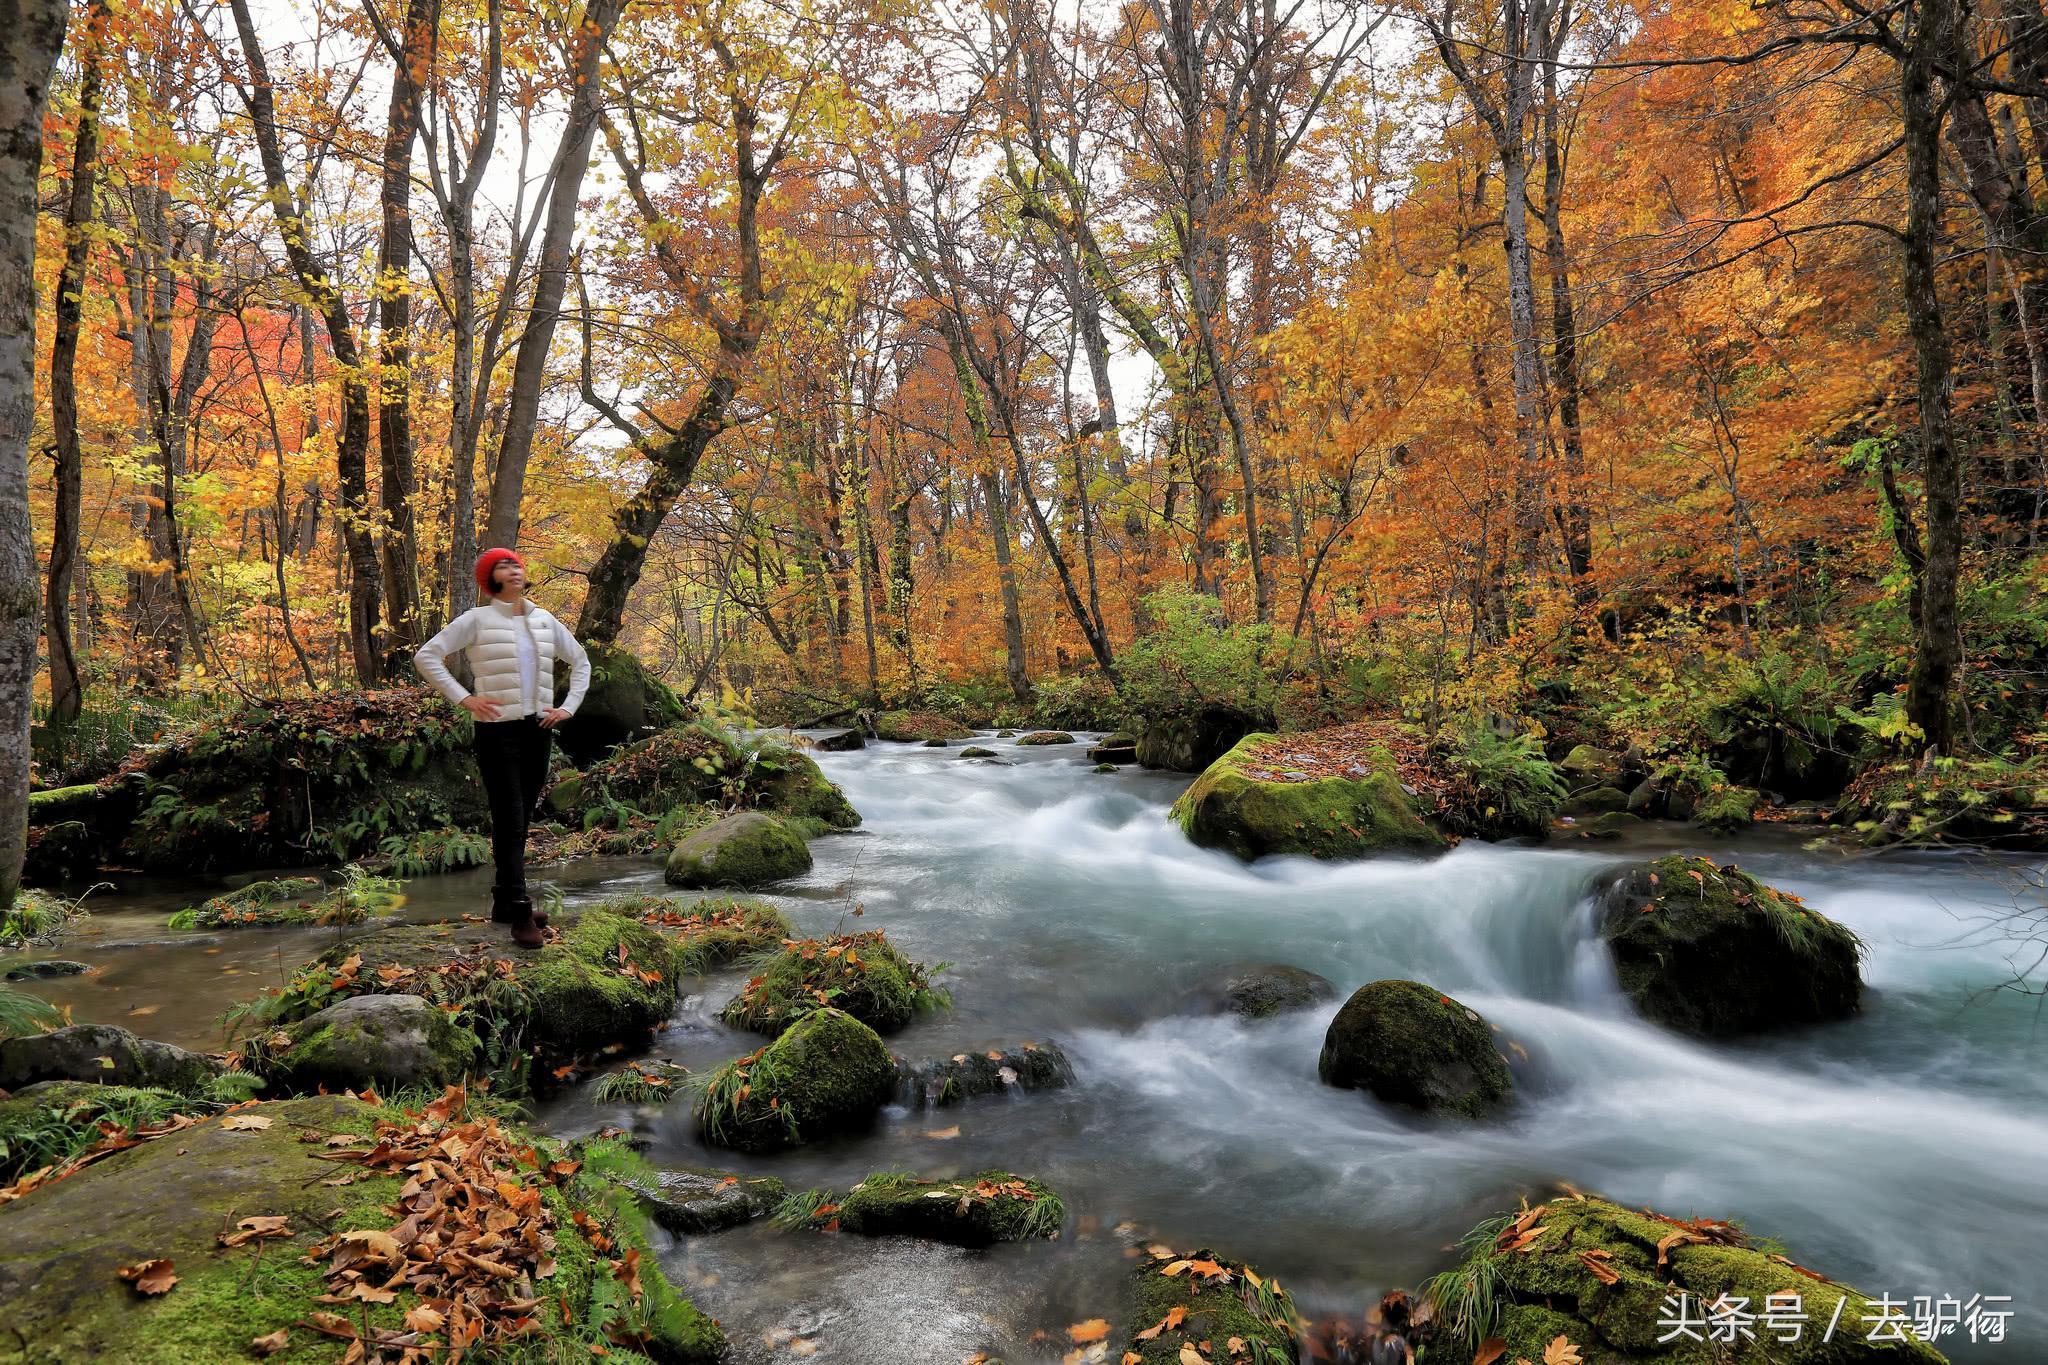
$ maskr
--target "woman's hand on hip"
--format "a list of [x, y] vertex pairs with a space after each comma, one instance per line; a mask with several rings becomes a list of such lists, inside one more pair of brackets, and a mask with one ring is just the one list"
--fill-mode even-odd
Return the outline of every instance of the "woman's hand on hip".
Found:
[[484, 721], [495, 721], [501, 719], [501, 709], [497, 704], [479, 696], [473, 694], [462, 699], [460, 705], [477, 719]]
[[572, 713], [560, 708], [550, 708], [542, 713], [539, 719], [539, 723], [542, 728], [552, 728], [571, 717]]

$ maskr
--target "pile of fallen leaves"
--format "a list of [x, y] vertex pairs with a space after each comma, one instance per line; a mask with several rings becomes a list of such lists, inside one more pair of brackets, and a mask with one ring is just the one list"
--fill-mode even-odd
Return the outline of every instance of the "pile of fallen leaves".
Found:
[[1443, 785], [1443, 777], [1432, 762], [1426, 740], [1399, 722], [1385, 719], [1367, 719], [1340, 726], [1277, 735], [1253, 747], [1241, 764], [1246, 776], [1261, 782], [1294, 783], [1330, 778], [1363, 778], [1384, 767], [1380, 754], [1389, 757], [1401, 782], [1420, 791], [1431, 791]]
[[[462, 1088], [450, 1086], [441, 1098], [404, 1122], [380, 1121], [369, 1141], [345, 1134], [330, 1136], [318, 1158], [361, 1168], [353, 1180], [380, 1175], [403, 1176], [405, 1182], [387, 1211], [397, 1220], [388, 1228], [346, 1230], [314, 1243], [306, 1259], [323, 1265], [327, 1291], [315, 1301], [344, 1310], [312, 1312], [303, 1325], [352, 1344], [343, 1360], [357, 1362], [395, 1351], [400, 1362], [458, 1358], [461, 1352], [511, 1343], [541, 1333], [545, 1314], [558, 1311], [566, 1324], [575, 1313], [565, 1295], [550, 1301], [540, 1286], [556, 1273], [555, 1218], [544, 1198], [546, 1187], [568, 1181], [581, 1167], [575, 1160], [548, 1161], [539, 1150], [518, 1140], [492, 1118], [470, 1119]], [[393, 1303], [401, 1292], [418, 1298], [405, 1314], [401, 1331], [371, 1325], [368, 1307]], [[636, 1302], [640, 1298], [638, 1251], [628, 1250], [609, 1267]], [[595, 1221], [579, 1210], [574, 1220], [600, 1254], [613, 1247]]]

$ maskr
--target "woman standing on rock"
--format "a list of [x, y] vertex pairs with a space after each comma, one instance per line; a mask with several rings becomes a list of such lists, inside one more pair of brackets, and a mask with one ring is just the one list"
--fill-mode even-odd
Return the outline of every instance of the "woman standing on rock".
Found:
[[[547, 916], [535, 910], [525, 879], [525, 842], [547, 777], [554, 727], [574, 714], [591, 680], [588, 654], [558, 619], [527, 598], [524, 560], [507, 548], [486, 549], [474, 566], [479, 588], [490, 600], [462, 614], [416, 652], [417, 671], [475, 718], [474, 750], [491, 813], [495, 879], [492, 894], [492, 921], [511, 924], [513, 941], [523, 947], [540, 947]], [[446, 656], [466, 651], [476, 690], [466, 689], [446, 668]], [[559, 657], [571, 662], [568, 694], [555, 704], [553, 667]]]

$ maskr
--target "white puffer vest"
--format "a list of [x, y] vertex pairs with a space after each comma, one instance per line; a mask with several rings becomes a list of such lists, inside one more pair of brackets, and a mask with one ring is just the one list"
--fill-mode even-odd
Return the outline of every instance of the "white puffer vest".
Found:
[[[589, 684], [588, 656], [553, 615], [528, 599], [522, 614], [489, 602], [465, 612], [419, 650], [415, 660], [420, 673], [456, 703], [472, 693], [501, 707], [506, 720], [520, 717], [528, 708], [520, 681], [518, 632], [524, 628], [532, 640], [535, 657], [536, 710], [544, 710], [555, 703], [554, 666], [558, 656], [567, 658], [572, 666], [570, 692], [558, 704], [573, 714]], [[474, 681], [468, 689], [447, 670], [446, 656], [460, 652]]]
[[552, 703], [555, 653], [555, 636], [552, 616], [530, 601], [524, 614], [511, 614], [488, 604], [472, 609], [477, 616], [473, 641], [466, 647], [466, 658], [474, 677], [474, 693], [506, 709], [509, 716], [519, 716], [524, 709], [519, 666], [517, 633], [523, 626], [532, 638], [536, 664], [536, 689], [544, 706]]

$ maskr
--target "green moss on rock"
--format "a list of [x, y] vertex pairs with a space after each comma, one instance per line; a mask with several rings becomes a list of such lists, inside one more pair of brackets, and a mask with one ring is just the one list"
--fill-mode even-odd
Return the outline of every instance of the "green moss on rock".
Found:
[[1359, 988], [1332, 1019], [1319, 1060], [1319, 1074], [1325, 1085], [1366, 1090], [1384, 1102], [1471, 1118], [1490, 1112], [1509, 1096], [1513, 1083], [1486, 1021], [1474, 1011], [1429, 986], [1409, 980], [1381, 980]]
[[1622, 987], [1645, 1017], [1681, 1032], [1705, 1037], [1725, 1037], [1846, 1017], [1860, 1006], [1860, 942], [1851, 931], [1732, 866], [1719, 867], [1707, 858], [1672, 856], [1627, 869], [1610, 881], [1601, 898], [1601, 932], [1611, 951]]
[[754, 807], [790, 818], [818, 820], [831, 829], [845, 830], [857, 827], [861, 818], [839, 787], [824, 776], [814, 759], [786, 745], [765, 745], [755, 752], [748, 782]]
[[[0, 1300], [8, 1303], [8, 1330], [0, 1339], [0, 1361], [50, 1363], [97, 1359], [145, 1365], [250, 1359], [252, 1340], [283, 1329], [288, 1345], [269, 1359], [295, 1365], [336, 1360], [342, 1344], [302, 1326], [327, 1291], [324, 1261], [308, 1262], [306, 1249], [331, 1231], [388, 1229], [402, 1180], [318, 1159], [324, 1146], [299, 1141], [302, 1132], [370, 1136], [379, 1120], [402, 1121], [405, 1116], [343, 1097], [321, 1096], [272, 1103], [241, 1112], [271, 1120], [266, 1127], [229, 1130], [215, 1119], [122, 1152], [27, 1194], [6, 1209], [8, 1236], [0, 1246]], [[567, 1187], [545, 1187], [544, 1202], [554, 1217], [556, 1271], [539, 1289], [545, 1301], [568, 1309], [536, 1314], [531, 1346], [536, 1359], [588, 1358], [610, 1322], [647, 1339], [648, 1354], [659, 1360], [712, 1365], [725, 1345], [722, 1334], [663, 1278], [636, 1204], [609, 1183], [578, 1175]], [[168, 1293], [144, 1299], [117, 1278], [117, 1267], [154, 1258], [169, 1259], [178, 1280]], [[292, 1235], [236, 1248], [221, 1247], [217, 1234], [252, 1214], [285, 1216]], [[395, 1333], [417, 1298], [401, 1287], [394, 1303], [346, 1310], [348, 1321]], [[641, 1301], [635, 1306], [622, 1292], [610, 1262], [628, 1248], [640, 1250]], [[583, 1208], [613, 1245], [600, 1254], [573, 1218]], [[322, 1183], [339, 1172], [359, 1177], [344, 1187]], [[540, 1142], [544, 1162], [559, 1154]]]
[[1064, 731], [1036, 731], [1019, 736], [1015, 741], [1018, 746], [1046, 746], [1070, 744], [1075, 742], [1074, 735]]
[[678, 971], [696, 976], [746, 955], [769, 950], [792, 936], [792, 930], [781, 912], [767, 902], [755, 899], [707, 898], [691, 901], [676, 897], [636, 895], [611, 898], [598, 908], [635, 918], [659, 930], [672, 944]]
[[896, 1063], [877, 1033], [841, 1010], [823, 1009], [805, 1016], [765, 1048], [721, 1066], [707, 1078], [696, 1111], [707, 1141], [744, 1151], [775, 1151], [865, 1125], [893, 1094]]
[[11, 1184], [24, 1173], [67, 1160], [101, 1139], [100, 1123], [108, 1121], [130, 1129], [157, 1123], [180, 1113], [205, 1112], [209, 1108], [174, 1092], [160, 1089], [69, 1080], [39, 1083], [0, 1098], [0, 1185]]
[[630, 743], [689, 719], [689, 705], [631, 653], [612, 645], [593, 645], [588, 650], [591, 666], [590, 686], [574, 718], [560, 729], [560, 744], [577, 765], [587, 765], [622, 744]]
[[808, 873], [813, 861], [799, 830], [782, 819], [755, 810], [725, 817], [683, 838], [668, 856], [664, 876], [670, 884], [693, 888], [753, 888]]
[[[1424, 1292], [1449, 1340], [1431, 1349], [1431, 1357], [1468, 1362], [1481, 1342], [1495, 1338], [1506, 1346], [1499, 1358], [1542, 1360], [1547, 1345], [1560, 1335], [1579, 1347], [1586, 1365], [1858, 1365], [1862, 1362], [1938, 1362], [1944, 1357], [1921, 1342], [1869, 1342], [1864, 1315], [1876, 1313], [1870, 1300], [1855, 1290], [1795, 1264], [1770, 1244], [1757, 1242], [1732, 1224], [1704, 1219], [1686, 1221], [1624, 1208], [1600, 1198], [1571, 1196], [1485, 1222], [1464, 1239], [1465, 1258], [1457, 1267], [1431, 1280]], [[1759, 1325], [1755, 1338], [1726, 1343], [1680, 1339], [1668, 1342], [1666, 1299], [1684, 1293], [1697, 1319], [1719, 1298], [1747, 1299], [1750, 1312], [1761, 1315], [1772, 1295], [1797, 1293], [1808, 1328], [1797, 1343], [1785, 1343]], [[1834, 1319], [1839, 1307], [1841, 1327], [1825, 1342], [1820, 1327]]]
[[[1290, 1296], [1275, 1281], [1242, 1262], [1232, 1261], [1205, 1248], [1183, 1254], [1157, 1256], [1131, 1271], [1131, 1309], [1124, 1330], [1128, 1350], [1144, 1365], [1183, 1365], [1184, 1346], [1211, 1360], [1295, 1361], [1302, 1322]], [[1246, 1350], [1236, 1357], [1221, 1347], [1234, 1337], [1245, 1342]], [[1182, 1313], [1175, 1325], [1167, 1326], [1177, 1308]]]
[[272, 1064], [279, 1082], [296, 1091], [383, 1088], [386, 1093], [413, 1086], [437, 1089], [463, 1080], [478, 1058], [477, 1038], [458, 1026], [446, 1011], [414, 994], [352, 996], [292, 1026], [290, 1048]]
[[1761, 800], [1760, 794], [1753, 789], [1737, 786], [1720, 786], [1706, 792], [1693, 808], [1692, 822], [1701, 828], [1717, 834], [1732, 834], [1747, 828], [1754, 823]]
[[958, 757], [969, 759], [982, 759], [999, 757], [994, 750], [981, 746], [967, 746], [960, 750]]
[[[1421, 818], [1385, 754], [1371, 754], [1372, 769], [1355, 777], [1330, 776], [1268, 781], [1259, 762], [1265, 747], [1279, 743], [1277, 735], [1250, 734], [1203, 772], [1172, 806], [1171, 816], [1195, 844], [1224, 849], [1246, 860], [1274, 854], [1302, 854], [1332, 860], [1381, 852], [1441, 850], [1447, 842]], [[1258, 764], [1261, 777], [1247, 771]]]
[[956, 1180], [929, 1180], [899, 1171], [871, 1174], [844, 1196], [801, 1196], [785, 1206], [787, 1222], [817, 1227], [835, 1224], [839, 1230], [866, 1236], [907, 1236], [971, 1247], [1057, 1237], [1065, 1219], [1065, 1206], [1057, 1194], [1039, 1181], [1000, 1170], [989, 1170]]
[[766, 960], [720, 1014], [726, 1024], [776, 1036], [803, 1016], [829, 1006], [847, 1013], [878, 1032], [892, 1032], [906, 1026], [918, 1013], [949, 1004], [946, 994], [931, 987], [932, 968], [904, 956], [879, 930], [825, 940], [791, 941]]

